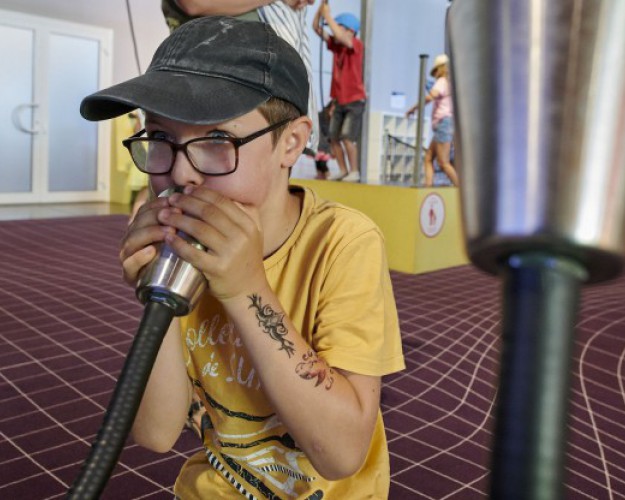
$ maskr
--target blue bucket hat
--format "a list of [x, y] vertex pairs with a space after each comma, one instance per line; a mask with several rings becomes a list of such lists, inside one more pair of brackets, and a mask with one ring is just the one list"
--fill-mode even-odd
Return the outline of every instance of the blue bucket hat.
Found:
[[359, 32], [360, 22], [358, 18], [354, 15], [350, 13], [341, 13], [335, 17], [335, 22], [340, 25], [345, 27], [357, 33]]

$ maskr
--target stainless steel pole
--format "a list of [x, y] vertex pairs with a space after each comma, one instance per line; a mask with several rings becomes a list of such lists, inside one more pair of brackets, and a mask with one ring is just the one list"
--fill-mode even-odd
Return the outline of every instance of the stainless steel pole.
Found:
[[418, 106], [415, 143], [415, 153], [413, 175], [413, 187], [417, 187], [421, 184], [421, 180], [423, 168], [422, 148], [423, 134], [423, 124], [425, 100], [425, 86], [427, 61], [429, 56], [426, 54], [420, 54], [420, 70], [419, 77], [418, 100], [419, 108]]
[[361, 176], [361, 182], [366, 183], [369, 178], [369, 156], [368, 152], [369, 134], [371, 84], [371, 79], [372, 73], [371, 69], [373, 38], [372, 34], [373, 14], [375, 6], [374, 0], [361, 0], [361, 5], [360, 9], [361, 17], [361, 36], [365, 49], [363, 64], [363, 78], [366, 93], [368, 97], [363, 116], [360, 140], [357, 145], [358, 153], [358, 159]]

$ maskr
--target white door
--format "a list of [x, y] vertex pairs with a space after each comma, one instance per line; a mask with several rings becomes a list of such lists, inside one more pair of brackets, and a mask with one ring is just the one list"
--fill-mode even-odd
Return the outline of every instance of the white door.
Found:
[[95, 201], [109, 201], [110, 128], [108, 124], [87, 122], [80, 116], [79, 105], [83, 97], [110, 84], [112, 35], [111, 30], [0, 10], [0, 62], [3, 68], [0, 72], [0, 180], [0, 204], [50, 202]]

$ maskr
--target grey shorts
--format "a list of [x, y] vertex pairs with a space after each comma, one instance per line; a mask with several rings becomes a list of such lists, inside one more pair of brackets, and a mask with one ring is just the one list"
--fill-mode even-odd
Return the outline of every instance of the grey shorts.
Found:
[[329, 136], [331, 140], [338, 140], [347, 139], [355, 142], [360, 139], [365, 104], [366, 100], [361, 100], [342, 105], [337, 104], [332, 115], [329, 128]]

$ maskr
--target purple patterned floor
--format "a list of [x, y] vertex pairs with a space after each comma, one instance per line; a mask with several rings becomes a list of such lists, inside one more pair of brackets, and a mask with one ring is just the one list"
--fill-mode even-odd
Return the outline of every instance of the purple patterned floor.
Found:
[[[130, 289], [121, 282], [116, 247], [125, 225], [124, 215], [65, 219], [0, 222], [0, 231], [0, 469], [0, 499], [62, 499], [88, 453], [142, 312]], [[421, 275], [393, 274], [408, 369], [385, 379], [382, 402], [389, 442], [392, 472], [391, 499], [486, 499], [493, 402], [499, 353], [499, 281], [467, 266]], [[576, 341], [566, 499], [625, 499], [625, 278], [584, 290]], [[159, 455], [128, 444], [102, 497], [106, 499], [172, 498], [171, 487], [185, 456], [197, 448], [197, 439], [187, 430], [171, 453]]]

